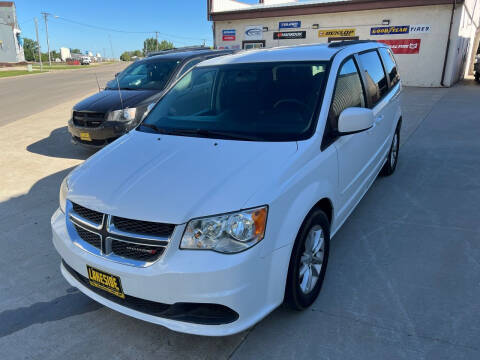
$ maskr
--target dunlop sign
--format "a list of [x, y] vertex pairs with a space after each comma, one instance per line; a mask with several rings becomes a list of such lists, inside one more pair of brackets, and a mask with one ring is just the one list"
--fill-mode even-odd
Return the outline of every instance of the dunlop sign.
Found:
[[342, 37], [351, 37], [355, 36], [356, 32], [356, 29], [351, 28], [349, 29], [335, 29], [323, 30], [319, 30], [318, 35], [318, 37], [327, 37], [331, 38]]

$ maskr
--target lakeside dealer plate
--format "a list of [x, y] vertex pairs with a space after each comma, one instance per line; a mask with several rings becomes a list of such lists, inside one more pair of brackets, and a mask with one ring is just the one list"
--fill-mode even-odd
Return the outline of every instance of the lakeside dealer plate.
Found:
[[80, 135], [80, 139], [84, 141], [92, 141], [90, 134], [87, 132], [81, 132]]
[[116, 276], [94, 268], [88, 265], [87, 264], [87, 269], [89, 281], [91, 285], [98, 288], [108, 292], [120, 298], [124, 299], [125, 297], [121, 284], [120, 277]]

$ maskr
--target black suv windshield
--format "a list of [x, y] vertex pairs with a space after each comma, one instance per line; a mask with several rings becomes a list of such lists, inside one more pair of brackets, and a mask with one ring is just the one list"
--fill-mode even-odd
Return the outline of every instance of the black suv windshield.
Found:
[[326, 75], [327, 62], [279, 62], [270, 63], [229, 64], [194, 68], [172, 87], [136, 130], [178, 135], [261, 141], [292, 141], [309, 138], [315, 125], [314, 116], [315, 110]]
[[180, 61], [174, 60], [169, 60], [167, 61], [158, 61], [154, 62], [150, 61], [141, 61], [137, 63], [134, 63], [127, 68], [117, 76], [117, 79], [110, 81], [107, 86], [107, 89], [124, 89], [131, 90], [146, 89], [163, 90], [165, 87], [172, 73]]

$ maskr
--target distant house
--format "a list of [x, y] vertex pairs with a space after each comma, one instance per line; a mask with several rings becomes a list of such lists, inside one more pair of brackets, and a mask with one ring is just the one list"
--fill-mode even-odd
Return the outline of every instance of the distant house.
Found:
[[21, 32], [18, 23], [16, 15], [16, 11], [14, 2], [6, 2], [0, 1], [0, 62], [18, 62], [25, 61], [23, 46], [23, 41], [20, 36]]

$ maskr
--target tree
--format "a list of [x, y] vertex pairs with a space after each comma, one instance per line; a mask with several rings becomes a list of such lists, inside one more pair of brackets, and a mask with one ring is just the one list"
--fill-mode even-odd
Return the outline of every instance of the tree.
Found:
[[28, 38], [24, 38], [23, 41], [24, 41], [23, 45], [24, 51], [24, 53], [26, 61], [35, 61], [38, 57], [38, 44], [37, 42], [33, 40]]
[[123, 52], [120, 56], [120, 60], [125, 61], [131, 61], [131, 55], [129, 51], [127, 51]]
[[71, 49], [70, 52], [73, 53], [77, 54], [81, 54], [81, 50], [77, 48], [73, 49]]
[[165, 40], [160, 41], [159, 43], [156, 38], [147, 38], [144, 42], [143, 52], [145, 55], [150, 52], [164, 50], [173, 49], [174, 47], [173, 43]]
[[143, 55], [142, 51], [138, 50], [134, 50], [136, 51], [126, 51], [121, 54], [120, 59], [120, 60], [125, 61], [131, 61], [133, 56], [139, 57], [143, 57]]

